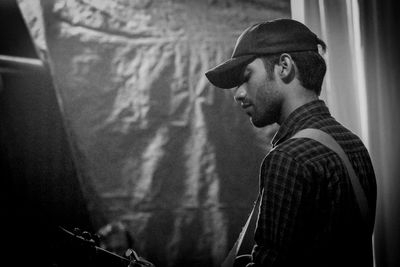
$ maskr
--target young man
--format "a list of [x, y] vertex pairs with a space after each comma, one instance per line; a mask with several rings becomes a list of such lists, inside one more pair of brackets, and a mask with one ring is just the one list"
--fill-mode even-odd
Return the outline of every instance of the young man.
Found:
[[[323, 101], [318, 99], [326, 69], [326, 64], [318, 49], [325, 51], [326, 45], [304, 25], [294, 20], [280, 19], [253, 25], [245, 30], [238, 39], [231, 58], [207, 72], [206, 76], [213, 85], [224, 89], [235, 88], [235, 99], [247, 114], [255, 127], [262, 127], [276, 122], [281, 126], [272, 141], [272, 149], [262, 162], [260, 177], [260, 188], [261, 200], [254, 238], [255, 244], [252, 251], [250, 266], [373, 266], [372, 237], [374, 223], [376, 200], [376, 182], [374, 172], [368, 152], [360, 139], [334, 119]], [[362, 211], [350, 179], [348, 170], [339, 155], [321, 143], [310, 138], [290, 138], [300, 131], [308, 128], [318, 129], [330, 135], [344, 151], [353, 167], [368, 207], [368, 218], [362, 217]]]

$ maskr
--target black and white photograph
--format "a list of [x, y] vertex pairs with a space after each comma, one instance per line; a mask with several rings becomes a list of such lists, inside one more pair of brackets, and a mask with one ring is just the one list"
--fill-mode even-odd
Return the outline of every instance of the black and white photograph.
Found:
[[1, 266], [93, 267], [399, 267], [400, 262], [400, 90], [397, 78], [400, 72], [399, 25], [400, 10], [396, 0], [0, 0], [0, 100], [1, 260]]

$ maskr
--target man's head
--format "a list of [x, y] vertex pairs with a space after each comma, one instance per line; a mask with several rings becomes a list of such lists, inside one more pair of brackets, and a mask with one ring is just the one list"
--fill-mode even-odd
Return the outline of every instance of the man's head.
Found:
[[[318, 44], [325, 50], [326, 46], [324, 42], [317, 37], [314, 33], [303, 24], [297, 21], [290, 19], [277, 19], [255, 24], [245, 29], [239, 37], [237, 41], [231, 58], [206, 72], [207, 77], [211, 83], [220, 88], [227, 89], [233, 88], [241, 84], [242, 80], [242, 73], [246, 65], [253, 61], [256, 57], [265, 57], [278, 56], [282, 53], [290, 53], [294, 59], [298, 58], [302, 63], [306, 63], [304, 59], [308, 59], [308, 56], [318, 56]], [[312, 62], [307, 67], [313, 67]], [[323, 71], [322, 80], [325, 73]], [[324, 65], [324, 60], [321, 58]]]
[[[209, 70], [206, 74], [211, 83], [218, 87], [226, 89], [237, 87], [234, 99], [242, 104], [255, 126], [261, 127], [278, 121], [285, 98], [294, 96], [288, 96], [282, 88], [289, 88], [293, 87], [305, 89], [306, 93], [314, 93], [317, 97], [320, 93], [322, 83], [326, 70], [326, 65], [318, 50], [319, 46], [324, 52], [327, 46], [321, 40], [302, 23], [289, 19], [279, 19], [256, 24], [248, 28], [241, 34], [236, 43], [232, 57], [228, 60]], [[264, 81], [262, 77], [264, 71]]]

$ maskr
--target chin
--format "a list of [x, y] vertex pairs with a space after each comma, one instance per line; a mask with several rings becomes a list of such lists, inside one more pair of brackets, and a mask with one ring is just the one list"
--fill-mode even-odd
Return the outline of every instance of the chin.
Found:
[[277, 118], [278, 118], [277, 114], [275, 114], [271, 112], [267, 113], [262, 116], [251, 116], [250, 119], [251, 122], [255, 127], [260, 128], [265, 127], [269, 125], [271, 125], [277, 122], [278, 121]]
[[274, 123], [275, 122], [269, 122], [257, 120], [255, 120], [252, 118], [250, 118], [250, 120], [253, 125], [254, 126], [258, 128], [261, 128]]

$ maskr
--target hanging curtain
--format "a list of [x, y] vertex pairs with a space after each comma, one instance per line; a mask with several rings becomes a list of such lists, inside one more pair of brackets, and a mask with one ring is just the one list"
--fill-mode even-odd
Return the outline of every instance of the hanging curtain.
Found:
[[400, 266], [400, 258], [399, 250], [400, 244], [400, 230], [399, 226], [400, 218], [400, 167], [399, 163], [400, 153], [400, 142], [398, 136], [400, 129], [399, 103], [400, 97], [400, 92], [397, 79], [400, 67], [399, 63], [400, 55], [396, 40], [398, 33], [399, 9], [392, 0], [384, 1], [368, 0], [370, 1], [359, 1], [360, 5], [362, 42], [364, 47], [367, 93], [370, 125], [369, 130], [372, 157], [374, 162], [378, 180], [378, 201], [375, 234], [376, 266]]
[[358, 40], [359, 38], [356, 31], [353, 26], [354, 18], [352, 1], [324, 1], [313, 0], [309, 1], [292, 1], [292, 17], [303, 22], [311, 28], [319, 37], [325, 41], [328, 47], [325, 57], [328, 67], [322, 90], [321, 98], [326, 101], [333, 116], [347, 127], [360, 136], [368, 148], [368, 140], [367, 123], [364, 109], [366, 105], [365, 94], [365, 88], [362, 81], [363, 77], [359, 70], [361, 58], [361, 53]]
[[395, 24], [399, 19], [395, 8], [394, 1], [328, 1], [320, 0], [298, 1], [291, 0], [292, 17], [303, 22], [311, 28], [326, 41], [328, 48], [326, 56], [328, 64], [328, 70], [324, 85], [322, 97], [327, 102], [334, 117], [361, 137], [369, 149], [376, 173], [378, 188], [377, 210], [374, 237], [375, 265], [379, 267], [393, 266], [400, 266], [400, 255], [398, 251], [400, 244], [400, 232], [399, 227], [400, 215], [399, 198], [400, 184], [398, 179], [400, 175], [400, 168], [398, 162], [400, 155], [400, 142], [396, 135], [400, 130], [400, 120], [398, 104], [400, 94], [396, 80], [399, 69], [399, 51], [395, 45], [395, 39], [397, 35]]

